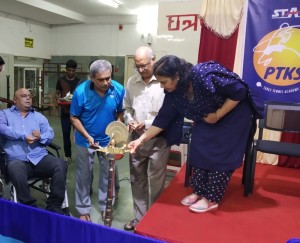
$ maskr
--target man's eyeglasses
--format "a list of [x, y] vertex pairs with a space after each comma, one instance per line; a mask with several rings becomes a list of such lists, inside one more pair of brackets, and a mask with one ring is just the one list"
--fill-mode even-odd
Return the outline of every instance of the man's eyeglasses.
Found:
[[135, 69], [137, 70], [141, 70], [142, 71], [148, 68], [149, 65], [151, 61], [151, 59], [147, 64], [135, 65]]
[[104, 77], [106, 78], [102, 78], [96, 79], [100, 82], [102, 82], [107, 81], [107, 82], [112, 78], [110, 77]]

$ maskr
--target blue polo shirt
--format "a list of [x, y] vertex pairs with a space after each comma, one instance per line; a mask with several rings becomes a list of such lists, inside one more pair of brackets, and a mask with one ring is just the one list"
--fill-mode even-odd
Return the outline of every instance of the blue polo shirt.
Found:
[[[82, 124], [88, 133], [93, 137], [95, 142], [98, 142], [100, 146], [107, 146], [110, 139], [108, 135], [105, 134], [105, 130], [108, 124], [117, 119], [117, 113], [121, 113], [123, 109], [122, 105], [123, 97], [125, 92], [124, 87], [115, 80], [111, 80], [111, 86], [103, 98], [94, 90], [93, 84], [91, 80], [86, 80], [81, 84], [77, 87], [73, 95], [70, 110], [70, 114], [75, 117], [79, 118]], [[89, 147], [88, 140], [81, 135], [77, 130], [75, 133], [75, 141], [77, 145], [84, 147]]]

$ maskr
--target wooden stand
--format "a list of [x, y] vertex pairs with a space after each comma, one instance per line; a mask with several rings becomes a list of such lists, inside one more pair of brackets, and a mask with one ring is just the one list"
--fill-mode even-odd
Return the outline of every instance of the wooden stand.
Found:
[[105, 215], [103, 221], [104, 221], [104, 225], [107, 226], [111, 227], [112, 222], [113, 218], [113, 201], [114, 193], [113, 195], [114, 190], [114, 186], [115, 170], [115, 160], [110, 159], [109, 162], [109, 171], [108, 190], [107, 195], [106, 208]]

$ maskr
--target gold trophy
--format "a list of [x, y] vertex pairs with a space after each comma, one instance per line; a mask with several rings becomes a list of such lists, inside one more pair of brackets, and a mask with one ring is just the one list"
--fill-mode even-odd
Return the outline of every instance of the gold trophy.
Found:
[[109, 124], [104, 132], [110, 137], [110, 144], [106, 147], [97, 146], [99, 147], [93, 147], [95, 150], [100, 152], [105, 159], [109, 160], [109, 171], [108, 190], [107, 197], [105, 214], [103, 218], [104, 224], [105, 225], [110, 227], [112, 223], [113, 217], [113, 204], [112, 206], [113, 198], [114, 181], [115, 175], [115, 161], [123, 158], [125, 152], [130, 152], [126, 149], [129, 135], [127, 127], [124, 123], [118, 121], [114, 121]]

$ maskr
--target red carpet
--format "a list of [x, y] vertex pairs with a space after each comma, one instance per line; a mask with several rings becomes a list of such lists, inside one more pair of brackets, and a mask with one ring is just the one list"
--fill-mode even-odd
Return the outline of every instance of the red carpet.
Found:
[[300, 238], [300, 170], [267, 165], [258, 164], [256, 168], [256, 178], [255, 182], [254, 193], [248, 197], [243, 197], [243, 188], [241, 184], [242, 170], [237, 170], [234, 174], [224, 198], [220, 205], [218, 210], [202, 214], [191, 213], [188, 208], [180, 204], [180, 200], [191, 192], [191, 188], [184, 188], [185, 165], [173, 179], [170, 184], [164, 191], [137, 226], [136, 233], [147, 236], [170, 242], [200, 243], [283, 243], [292, 238]]

